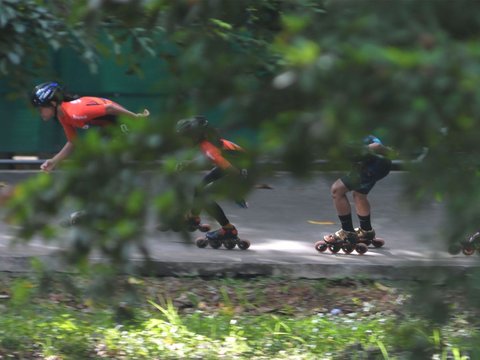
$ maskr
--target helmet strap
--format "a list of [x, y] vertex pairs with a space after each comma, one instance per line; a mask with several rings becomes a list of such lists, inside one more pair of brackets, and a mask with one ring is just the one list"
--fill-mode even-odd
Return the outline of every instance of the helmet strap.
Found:
[[54, 117], [58, 119], [58, 106], [60, 106], [52, 101], [51, 103], [50, 101], [50, 105], [54, 108]]

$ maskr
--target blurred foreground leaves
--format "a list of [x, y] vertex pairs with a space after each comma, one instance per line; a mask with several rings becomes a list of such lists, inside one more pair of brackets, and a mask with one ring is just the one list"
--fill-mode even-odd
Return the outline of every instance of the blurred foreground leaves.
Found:
[[[88, 6], [71, 3], [67, 28], [84, 27], [83, 40], [92, 45], [98, 55], [132, 57], [129, 53], [118, 53], [115, 45], [109, 51], [94, 34], [94, 29], [105, 30], [111, 35], [108, 41], [139, 42], [145, 45], [138, 48], [168, 64], [169, 74], [165, 79], [155, 79], [168, 95], [164, 113], [152, 115], [156, 122], [172, 125], [175, 119], [194, 114], [214, 112], [228, 134], [249, 134], [241, 139], [252, 152], [270, 160], [280, 160], [284, 168], [298, 175], [308, 175], [315, 159], [329, 159], [334, 166], [345, 162], [345, 147], [367, 134], [374, 133], [397, 150], [401, 159], [410, 160], [427, 148], [429, 153], [419, 165], [408, 167], [410, 174], [405, 193], [416, 204], [433, 201], [443, 201], [450, 219], [445, 228], [445, 241], [457, 241], [477, 228], [477, 220], [480, 216], [477, 156], [480, 146], [476, 121], [480, 114], [479, 90], [476, 84], [480, 74], [479, 15], [480, 9], [470, 0], [425, 2], [408, 1], [381, 3], [374, 1], [241, 1], [222, 2], [206, 1], [150, 2], [146, 4], [134, 1], [114, 6], [109, 2], [92, 3]], [[120, 228], [127, 234], [136, 226], [132, 212], [141, 211], [133, 204], [142, 202], [136, 181], [128, 180], [130, 190], [119, 188], [117, 200], [109, 198], [107, 188], [114, 188], [108, 179], [131, 177], [134, 170], [123, 164], [130, 161], [164, 160], [160, 183], [172, 176], [169, 169], [178, 157], [168, 144], [169, 127], [163, 126], [136, 128], [124, 141], [117, 139], [107, 146], [92, 134], [79, 148], [75, 165], [66, 172], [86, 174], [85, 182], [74, 183], [74, 176], [67, 175], [63, 185], [49, 186], [50, 202], [67, 195], [82, 198], [94, 197], [106, 209], [96, 211], [127, 218]], [[10, 30], [24, 22], [32, 24], [33, 19], [21, 17], [26, 12], [18, 8], [2, 25]], [[61, 11], [61, 6], [54, 2], [36, 10], [41, 13]], [[129, 32], [129, 28], [143, 34], [141, 41]], [[52, 46], [40, 39], [40, 51]], [[186, 198], [179, 189], [171, 199]], [[25, 68], [25, 64], [18, 62], [16, 70]], [[93, 188], [105, 196], [96, 197]], [[142, 14], [135, 19], [126, 14]], [[21, 76], [13, 71], [11, 79]], [[12, 6], [13, 1], [5, 1], [6, 6]], [[471, 9], [466, 13], [460, 10], [465, 7]]]
[[[206, 1], [158, 1], [144, 3], [135, 1], [119, 5], [106, 17], [114, 2], [94, 2], [96, 7], [87, 8], [72, 1], [72, 22], [66, 22], [68, 27], [88, 25], [81, 38], [87, 44], [92, 44], [96, 54], [132, 57], [132, 53], [118, 53], [96, 41], [95, 30], [107, 29], [107, 24], [116, 24], [127, 33], [112, 32], [110, 39], [132, 41], [138, 49], [168, 65], [169, 77], [151, 80], [168, 93], [164, 113], [152, 115], [152, 124], [133, 126], [129, 136], [105, 142], [96, 134], [89, 134], [76, 153], [74, 164], [61, 175], [51, 179], [43, 175], [23, 186], [13, 204], [13, 215], [20, 220], [25, 234], [58, 235], [51, 224], [52, 215], [64, 213], [64, 207], [89, 210], [94, 217], [88, 228], [70, 233], [75, 254], [87, 255], [93, 247], [122, 263], [131, 246], [140, 246], [149, 207], [156, 207], [163, 215], [175, 217], [186, 209], [195, 173], [180, 175], [174, 171], [175, 163], [188, 157], [178, 144], [171, 143], [173, 122], [186, 115], [216, 113], [228, 134], [248, 133], [242, 140], [252, 152], [270, 160], [277, 160], [296, 175], [308, 175], [315, 159], [328, 159], [336, 166], [345, 162], [345, 147], [367, 134], [374, 133], [397, 150], [401, 159], [412, 160], [426, 147], [429, 151], [421, 163], [406, 164], [409, 173], [404, 194], [414, 205], [435, 201], [443, 201], [448, 217], [438, 239], [445, 243], [458, 241], [477, 229], [480, 216], [480, 197], [478, 157], [480, 150], [478, 119], [480, 115], [480, 89], [477, 85], [480, 72], [480, 8], [474, 0], [405, 1], [278, 1], [272, 0]], [[163, 159], [149, 183], [139, 175], [143, 162]], [[2, 61], [10, 57], [11, 76], [15, 79], [26, 64], [5, 53]], [[38, 48], [46, 52], [53, 46], [37, 34]], [[152, 183], [162, 187], [158, 196], [138, 191], [152, 188]], [[133, 41], [127, 29], [137, 29], [141, 37]], [[9, 31], [23, 18], [17, 17]], [[80, 50], [86, 56], [90, 51], [88, 47]], [[27, 23], [34, 24], [35, 20], [26, 18]], [[13, 41], [2, 35], [1, 41]], [[53, 1], [48, 7], [59, 6]]]

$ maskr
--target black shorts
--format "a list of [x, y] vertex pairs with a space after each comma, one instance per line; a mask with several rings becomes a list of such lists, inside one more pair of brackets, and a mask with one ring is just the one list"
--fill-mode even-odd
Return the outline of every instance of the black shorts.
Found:
[[355, 191], [364, 194], [368, 194], [374, 186], [376, 182], [387, 176], [391, 169], [392, 162], [388, 159], [375, 156], [376, 157], [371, 157], [367, 160], [362, 162], [355, 167], [350, 173], [345, 176], [340, 178], [346, 187], [351, 191]]

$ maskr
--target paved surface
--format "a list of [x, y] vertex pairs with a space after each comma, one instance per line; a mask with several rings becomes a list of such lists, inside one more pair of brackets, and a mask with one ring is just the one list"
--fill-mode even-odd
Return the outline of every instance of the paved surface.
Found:
[[[273, 186], [274, 190], [256, 190], [249, 198], [250, 209], [242, 209], [231, 203], [223, 204], [227, 215], [239, 230], [240, 237], [251, 241], [252, 245], [248, 251], [218, 249], [200, 249], [183, 241], [177, 233], [149, 231], [148, 242], [153, 260], [152, 271], [158, 275], [201, 275], [205, 276], [228, 275], [276, 275], [280, 276], [314, 278], [344, 276], [365, 276], [381, 278], [406, 278], [428, 276], [436, 276], [438, 270], [446, 270], [450, 272], [468, 273], [479, 266], [478, 256], [450, 255], [445, 250], [446, 246], [439, 234], [444, 215], [442, 205], [434, 202], [424, 205], [422, 209], [415, 211], [408, 207], [403, 196], [402, 179], [406, 174], [402, 172], [394, 172], [377, 184], [370, 196], [373, 223], [378, 236], [386, 239], [386, 245], [379, 249], [371, 249], [365, 255], [318, 253], [313, 247], [314, 242], [321, 239], [324, 235], [338, 230], [339, 226], [329, 193], [330, 184], [340, 175], [335, 173], [318, 172], [308, 181], [295, 180], [287, 173], [279, 173], [264, 181]], [[49, 264], [61, 268], [56, 262], [55, 251], [61, 249], [61, 243], [45, 243], [39, 238], [27, 245], [11, 246], [12, 233], [6, 224], [0, 224], [0, 271], [27, 271], [32, 256], [39, 256], [48, 260]], [[34, 172], [0, 172], [0, 181], [18, 182]], [[141, 263], [141, 258], [133, 253], [131, 258], [134, 263]]]

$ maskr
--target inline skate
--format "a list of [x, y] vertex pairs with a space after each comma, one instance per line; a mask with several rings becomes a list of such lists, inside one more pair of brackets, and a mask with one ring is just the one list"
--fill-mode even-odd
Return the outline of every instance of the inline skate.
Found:
[[455, 255], [461, 252], [465, 255], [470, 256], [474, 254], [476, 250], [479, 255], [480, 253], [480, 231], [478, 231], [472, 235], [468, 238], [459, 243], [454, 244], [450, 245], [449, 250], [448, 248], [449, 253]]
[[79, 225], [87, 220], [87, 212], [82, 210], [78, 211], [76, 211], [72, 213], [65, 219], [60, 222], [60, 225], [65, 228], [73, 226]]
[[358, 237], [358, 241], [367, 245], [368, 246], [372, 245], [373, 247], [378, 248], [382, 247], [385, 243], [384, 239], [375, 237], [377, 236], [374, 230], [364, 230], [360, 228], [356, 228], [355, 231], [356, 232]]
[[196, 239], [196, 245], [200, 248], [205, 248], [209, 244], [211, 248], [216, 249], [220, 248], [223, 245], [226, 249], [230, 250], [235, 248], [235, 246], [242, 250], [246, 250], [251, 246], [249, 241], [238, 238], [238, 232], [235, 227], [231, 228], [223, 228], [206, 233], [205, 237], [201, 237]]
[[342, 250], [346, 254], [351, 254], [355, 250], [359, 255], [366, 253], [368, 250], [368, 246], [364, 243], [359, 241], [357, 233], [350, 231], [346, 231], [341, 229], [335, 233], [324, 236], [324, 239], [319, 241], [315, 243], [315, 249], [319, 252], [323, 253], [328, 249], [331, 253], [335, 254]]

